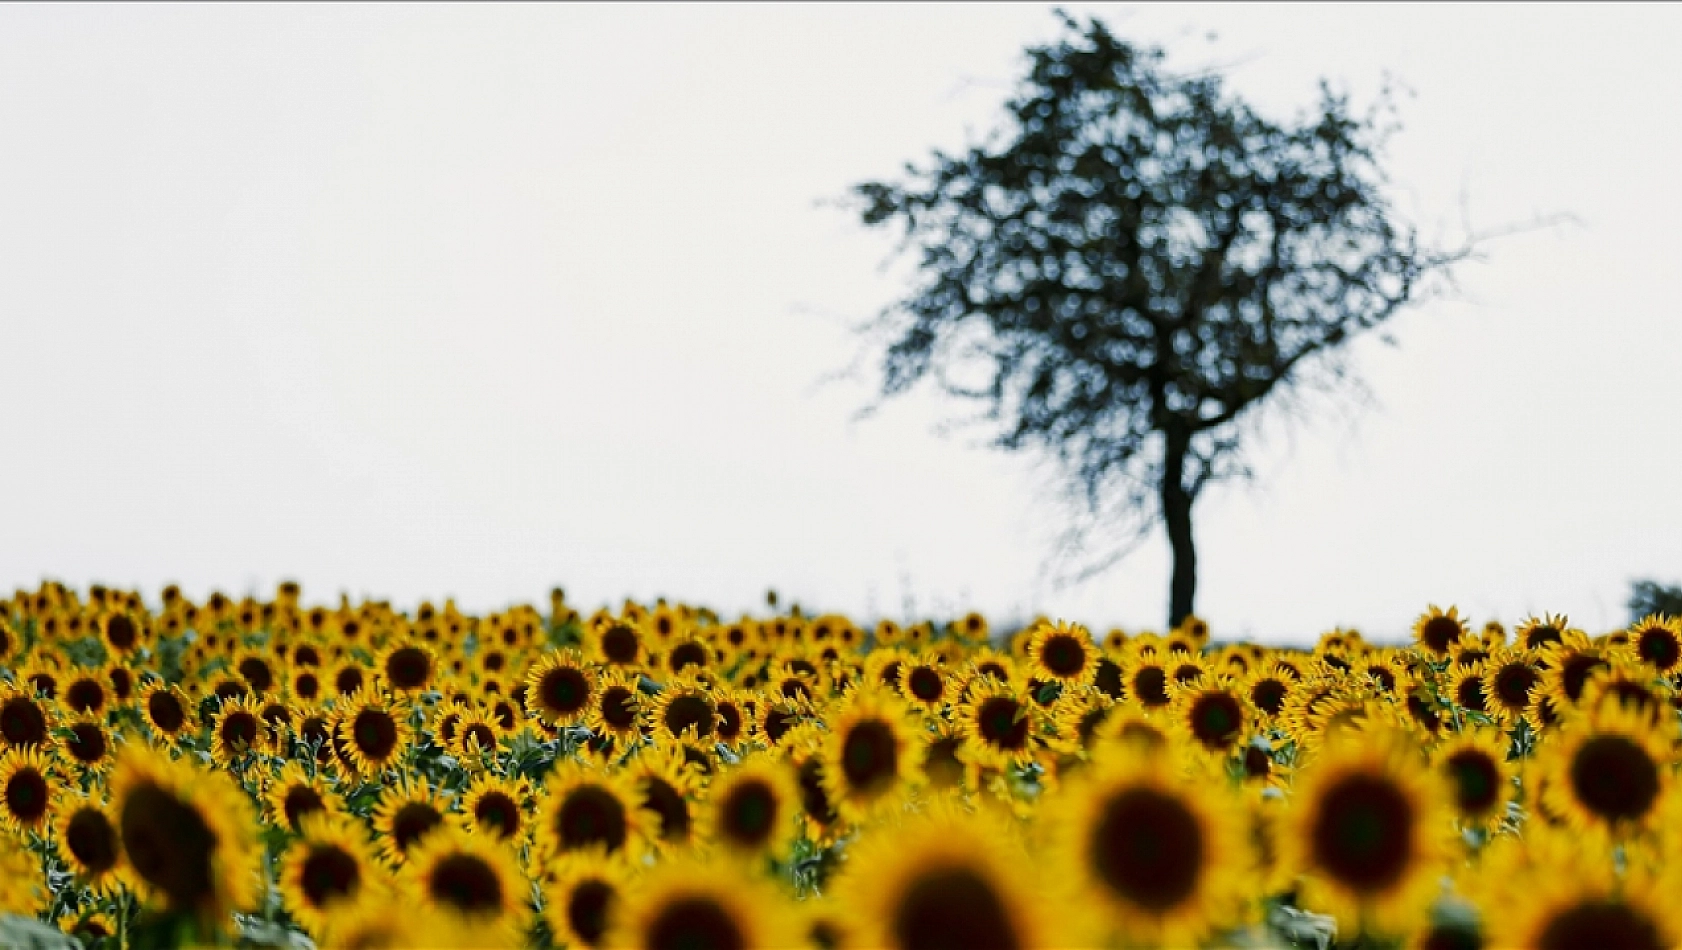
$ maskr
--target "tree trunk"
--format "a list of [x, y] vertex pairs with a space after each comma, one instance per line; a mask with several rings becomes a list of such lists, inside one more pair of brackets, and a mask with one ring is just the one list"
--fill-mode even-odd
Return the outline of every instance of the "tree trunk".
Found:
[[1185, 489], [1183, 479], [1186, 460], [1190, 450], [1190, 433], [1170, 431], [1165, 434], [1166, 442], [1161, 491], [1162, 514], [1172, 552], [1169, 619], [1170, 628], [1177, 626], [1192, 612], [1196, 585], [1196, 557], [1192, 531], [1191, 510], [1193, 499]]

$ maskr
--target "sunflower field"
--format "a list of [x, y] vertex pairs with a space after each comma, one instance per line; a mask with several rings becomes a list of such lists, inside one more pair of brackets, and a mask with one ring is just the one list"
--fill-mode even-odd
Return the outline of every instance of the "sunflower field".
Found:
[[527, 605], [480, 617], [425, 603], [411, 613], [377, 602], [307, 606], [293, 583], [268, 600], [188, 599], [171, 587], [154, 608], [133, 592], [49, 584], [0, 602], [0, 941], [7, 946], [633, 947], [666, 950], [1108, 947], [1672, 947], [1682, 939], [1682, 790], [1677, 790], [1682, 624], [1661, 616], [1594, 637], [1554, 615], [1474, 628], [1454, 610], [1428, 609], [1407, 645], [1371, 645], [1354, 630], [1332, 630], [1307, 650], [1218, 643], [1195, 617], [1168, 634], [1089, 630], [1046, 618], [1003, 636], [978, 615], [906, 626], [791, 611], [730, 621], [691, 605], [629, 603], [583, 615], [555, 590], [546, 611]]

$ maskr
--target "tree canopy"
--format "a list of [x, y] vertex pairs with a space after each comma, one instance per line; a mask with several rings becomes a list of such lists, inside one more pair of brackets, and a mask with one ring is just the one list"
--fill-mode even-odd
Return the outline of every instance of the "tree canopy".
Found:
[[1332, 393], [1348, 380], [1343, 345], [1380, 327], [1422, 295], [1426, 279], [1466, 255], [1425, 248], [1387, 201], [1380, 159], [1388, 96], [1364, 116], [1323, 82], [1317, 105], [1293, 121], [1272, 121], [1229, 92], [1220, 73], [1181, 74], [1168, 70], [1162, 48], [1127, 42], [1093, 18], [1083, 24], [1059, 11], [1064, 30], [1057, 41], [1027, 49], [1027, 73], [1005, 106], [1005, 126], [981, 144], [906, 167], [902, 180], [858, 183], [851, 191], [864, 225], [898, 229], [901, 253], [915, 253], [916, 286], [866, 327], [872, 347], [880, 345], [881, 397], [895, 397], [928, 380], [947, 394], [978, 405], [999, 449], [1049, 451], [1093, 516], [1120, 509], [1164, 525], [1173, 554], [1169, 623], [1180, 623], [1193, 609], [1197, 573], [1191, 507], [1207, 485], [1244, 472], [1243, 449], [1257, 413], [1295, 390]]

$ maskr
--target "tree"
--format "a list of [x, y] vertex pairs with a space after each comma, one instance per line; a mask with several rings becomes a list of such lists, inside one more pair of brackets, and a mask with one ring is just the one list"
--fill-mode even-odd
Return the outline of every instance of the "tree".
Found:
[[1632, 623], [1636, 623], [1650, 615], [1663, 615], [1673, 617], [1682, 617], [1682, 585], [1669, 585], [1649, 579], [1631, 581], [1631, 592], [1627, 603]]
[[[926, 379], [950, 396], [975, 403], [997, 449], [1044, 449], [1065, 474], [1072, 495], [1100, 527], [1119, 509], [1135, 517], [1134, 541], [1161, 522], [1173, 552], [1168, 623], [1176, 625], [1194, 610], [1196, 566], [1192, 507], [1208, 484], [1249, 473], [1242, 456], [1264, 408], [1301, 406], [1292, 394], [1345, 392], [1350, 379], [1344, 347], [1427, 295], [1427, 279], [1470, 253], [1422, 248], [1415, 230], [1397, 221], [1383, 193], [1379, 152], [1388, 133], [1388, 93], [1363, 117], [1325, 83], [1315, 109], [1291, 123], [1274, 123], [1226, 92], [1220, 74], [1178, 75], [1165, 68], [1163, 49], [1124, 42], [1094, 18], [1083, 25], [1059, 10], [1065, 34], [1053, 43], [1029, 48], [1027, 75], [1006, 105], [1007, 127], [958, 156], [935, 151], [927, 168], [907, 163], [903, 182], [870, 181], [854, 186], [850, 197], [865, 226], [901, 228], [897, 254], [915, 249], [919, 276], [914, 290], [865, 325], [867, 346], [881, 360], [880, 400], [903, 394]], [[1084, 575], [1107, 568], [1133, 547], [1127, 542]]]

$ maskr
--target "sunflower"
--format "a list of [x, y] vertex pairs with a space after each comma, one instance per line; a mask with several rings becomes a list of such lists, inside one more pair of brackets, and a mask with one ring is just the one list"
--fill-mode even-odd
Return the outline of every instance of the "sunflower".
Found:
[[361, 663], [353, 658], [347, 658], [332, 666], [329, 670], [326, 679], [329, 694], [344, 699], [353, 697], [360, 692], [373, 687], [372, 678]]
[[1461, 822], [1470, 827], [1489, 829], [1507, 815], [1507, 803], [1513, 798], [1515, 770], [1506, 760], [1507, 742], [1505, 736], [1491, 729], [1468, 729], [1449, 738], [1432, 751], [1433, 766], [1442, 776], [1450, 792], [1450, 799]]
[[66, 678], [63, 689], [62, 704], [72, 712], [81, 715], [98, 716], [104, 713], [111, 698], [109, 688], [100, 669], [81, 669]]
[[86, 796], [75, 796], [61, 806], [53, 822], [54, 836], [61, 859], [76, 877], [78, 885], [97, 896], [112, 892], [126, 883], [126, 870], [119, 831], [110, 808], [98, 799]]
[[226, 769], [247, 753], [257, 749], [266, 730], [255, 705], [250, 700], [242, 698], [224, 702], [211, 723], [212, 746], [211, 751], [213, 759], [219, 767]]
[[415, 847], [404, 869], [404, 884], [412, 897], [441, 916], [445, 926], [436, 945], [473, 947], [518, 946], [524, 937], [530, 916], [528, 902], [529, 884], [504, 844], [487, 837], [470, 835], [459, 829], [448, 828], [430, 836]]
[[890, 808], [904, 798], [913, 782], [920, 776], [924, 746], [913, 733], [906, 705], [884, 690], [857, 690], [836, 709], [823, 749], [823, 776], [828, 796], [845, 818], [859, 822], [878, 809]]
[[1438, 878], [1449, 851], [1446, 791], [1437, 775], [1426, 769], [1408, 740], [1379, 729], [1349, 732], [1326, 744], [1317, 760], [1298, 777], [1281, 841], [1286, 865], [1302, 873], [1304, 907], [1325, 910], [1337, 918], [1341, 933], [1396, 933], [1423, 917], [1438, 888]]
[[806, 837], [821, 844], [831, 844], [848, 829], [828, 792], [824, 778], [823, 752], [823, 733], [813, 723], [802, 723], [788, 731], [778, 749], [785, 757], [799, 790], [802, 825]]
[[664, 741], [680, 741], [688, 737], [706, 741], [713, 736], [717, 725], [717, 711], [707, 689], [692, 677], [682, 676], [668, 681], [647, 713], [648, 727]]
[[[969, 950], [976, 947], [1025, 948], [1044, 946], [1093, 945], [1061, 940], [1045, 910], [1058, 895], [1032, 876], [1033, 863], [1002, 827], [985, 813], [964, 815], [941, 808], [891, 833], [863, 838], [853, 850], [834, 889], [840, 904], [849, 908], [863, 932], [861, 946], [907, 950]], [[1080, 917], [1077, 903], [1058, 903], [1060, 918]], [[1077, 924], [1069, 930], [1077, 933], [1084, 929]]]
[[1672, 725], [1661, 732], [1646, 715], [1613, 702], [1572, 718], [1541, 753], [1541, 763], [1547, 774], [1546, 796], [1549, 806], [1579, 832], [1594, 831], [1619, 837], [1651, 827], [1670, 783], [1671, 767], [1676, 751]]
[[555, 726], [568, 726], [583, 721], [596, 700], [596, 677], [574, 650], [564, 650], [550, 654], [531, 668], [526, 677], [527, 689], [524, 706], [529, 714]]
[[703, 836], [723, 851], [743, 857], [784, 856], [792, 843], [798, 827], [799, 809], [799, 788], [789, 768], [766, 754], [754, 754], [718, 777], [710, 788], [702, 816]]
[[1459, 616], [1457, 607], [1452, 606], [1445, 612], [1435, 605], [1429, 605], [1428, 610], [1418, 618], [1414, 625], [1413, 636], [1417, 644], [1426, 655], [1438, 659], [1448, 659], [1452, 649], [1469, 633], [1465, 619]]
[[735, 950], [782, 950], [799, 944], [797, 918], [785, 898], [731, 865], [710, 865], [689, 858], [660, 866], [635, 889], [627, 891], [620, 911], [614, 915], [605, 945], [640, 950], [691, 950], [695, 948], [731, 948]]
[[230, 666], [255, 694], [262, 695], [275, 691], [280, 684], [280, 678], [277, 674], [274, 659], [260, 650], [252, 649], [243, 649], [235, 655]]
[[1542, 680], [1542, 674], [1535, 662], [1534, 654], [1529, 650], [1514, 648], [1502, 648], [1491, 654], [1486, 664], [1482, 684], [1484, 691], [1483, 709], [1493, 718], [1504, 723], [1515, 723], [1524, 717], [1531, 704], [1533, 692]]
[[293, 699], [312, 703], [323, 699], [323, 682], [319, 668], [313, 666], [296, 666], [288, 673], [288, 693]]
[[1621, 657], [1611, 666], [1591, 672], [1585, 685], [1581, 704], [1583, 708], [1592, 710], [1605, 703], [1614, 703], [1635, 710], [1658, 724], [1661, 720], [1670, 718], [1672, 706], [1676, 699], [1676, 690], [1665, 680], [1657, 677], [1648, 666]]
[[1489, 684], [1483, 663], [1468, 667], [1454, 667], [1447, 677], [1447, 696], [1454, 705], [1465, 711], [1487, 717], [1491, 714], [1486, 700]]
[[1099, 654], [1088, 630], [1080, 625], [1060, 621], [1037, 625], [1027, 646], [1027, 654], [1030, 671], [1035, 678], [1061, 683], [1065, 686], [1086, 685], [1091, 682]]
[[1062, 694], [1053, 708], [1050, 718], [1059, 746], [1067, 752], [1076, 753], [1091, 746], [1098, 736], [1102, 724], [1117, 707], [1115, 700], [1094, 687]]
[[951, 698], [956, 691], [934, 655], [924, 654], [905, 661], [898, 677], [898, 688], [906, 700], [929, 712], [939, 712]]
[[1242, 744], [1254, 727], [1257, 717], [1247, 704], [1238, 685], [1226, 678], [1212, 678], [1205, 683], [1176, 690], [1171, 719], [1182, 740], [1181, 748], [1196, 757], [1220, 759], [1228, 756]]
[[338, 795], [320, 773], [313, 774], [299, 761], [288, 761], [281, 768], [279, 773], [269, 780], [262, 798], [270, 823], [297, 833], [301, 831], [301, 820], [312, 814], [339, 814], [343, 809]]
[[53, 706], [10, 684], [0, 683], [0, 739], [6, 749], [49, 748], [53, 745], [52, 732], [58, 722]]
[[602, 622], [590, 625], [587, 641], [593, 658], [606, 666], [624, 669], [634, 669], [643, 661], [646, 651], [642, 635], [636, 624], [628, 620], [604, 618]]
[[392, 866], [400, 866], [418, 845], [447, 824], [451, 802], [420, 777], [402, 780], [388, 787], [379, 800], [372, 814], [373, 825], [377, 833], [381, 856]]
[[383, 650], [376, 659], [375, 666], [384, 685], [395, 692], [412, 697], [430, 688], [438, 673], [438, 664], [433, 651], [424, 643], [394, 641]]
[[487, 758], [495, 753], [504, 735], [500, 723], [485, 710], [477, 708], [470, 708], [461, 715], [454, 728], [454, 740], [448, 748], [464, 767], [475, 770], [482, 768]]
[[367, 691], [362, 691], [342, 701], [335, 714], [334, 731], [342, 742], [350, 762], [359, 774], [376, 775], [394, 766], [410, 746], [413, 736], [410, 724], [410, 707], [401, 699], [382, 697]]
[[101, 674], [110, 691], [113, 701], [118, 704], [127, 704], [133, 700], [138, 686], [134, 671], [109, 660], [101, 669]]
[[1525, 649], [1538, 650], [1562, 643], [1568, 628], [1568, 618], [1563, 615], [1544, 614], [1541, 618], [1531, 617], [1521, 621], [1515, 629], [1515, 643]]
[[1172, 700], [1168, 691], [1169, 673], [1164, 660], [1153, 652], [1147, 652], [1139, 649], [1140, 645], [1136, 643], [1133, 657], [1124, 665], [1126, 694], [1148, 710], [1168, 706]]
[[48, 759], [36, 749], [11, 749], [0, 756], [0, 826], [15, 832], [44, 831], [49, 825], [53, 816], [54, 799], [62, 785]]
[[1654, 672], [1668, 676], [1682, 672], [1682, 619], [1657, 615], [1648, 615], [1630, 626], [1628, 633], [1630, 640], [1629, 648], [1638, 659], [1652, 668]]
[[463, 813], [470, 830], [512, 844], [521, 842], [530, 829], [526, 815], [531, 799], [531, 790], [525, 778], [510, 779], [482, 773], [472, 783], [463, 795]]
[[1207, 932], [1236, 923], [1249, 881], [1250, 859], [1241, 803], [1205, 782], [1175, 778], [1157, 756], [1135, 752], [1106, 757], [1092, 774], [1051, 807], [1054, 832], [1053, 876], [1074, 882], [1106, 910], [1106, 918], [1127, 943], [1146, 942], [1161, 945], [1193, 945]]
[[688, 848], [695, 840], [698, 822], [695, 803], [705, 781], [703, 769], [688, 759], [681, 747], [663, 745], [641, 746], [621, 772], [637, 793], [640, 808], [647, 813], [644, 819], [653, 842], [667, 850]]
[[617, 672], [607, 672], [599, 676], [595, 700], [585, 719], [586, 725], [598, 736], [612, 736], [622, 740], [629, 740], [640, 736], [643, 702], [637, 689], [635, 676]]
[[321, 812], [308, 815], [301, 822], [300, 837], [282, 856], [278, 868], [277, 887], [284, 905], [292, 916], [312, 932], [319, 935], [326, 929], [332, 914], [345, 907], [373, 900], [382, 890], [380, 878], [370, 854], [362, 825], [342, 817]]
[[122, 848], [138, 880], [173, 911], [196, 914], [202, 922], [222, 925], [231, 910], [254, 907], [260, 892], [259, 857], [261, 853], [248, 798], [224, 773], [200, 770], [183, 761], [171, 761], [156, 752], [131, 743], [119, 756], [110, 785]]
[[1259, 668], [1244, 680], [1245, 695], [1254, 709], [1267, 719], [1271, 719], [1280, 713], [1298, 677], [1293, 675], [1277, 662], [1264, 668]]
[[717, 724], [715, 738], [719, 743], [731, 747], [739, 747], [753, 736], [754, 716], [749, 705], [749, 696], [742, 691], [727, 689], [713, 692], [712, 696], [717, 714]]
[[[1524, 848], [1509, 850], [1497, 876], [1492, 875], [1481, 904], [1503, 910], [1489, 919], [1489, 946], [1534, 947], [1543, 950], [1572, 950], [1583, 947], [1664, 948], [1682, 944], [1682, 922], [1674, 898], [1677, 883], [1673, 873], [1660, 876], [1635, 867], [1619, 876], [1611, 852], [1555, 832], [1527, 836]], [[1570, 867], [1570, 873], [1558, 873], [1561, 867]]]
[[568, 762], [560, 765], [550, 777], [539, 807], [538, 840], [540, 850], [547, 855], [555, 856], [577, 851], [594, 850], [607, 854], [638, 853], [643, 825], [642, 810], [635, 806], [636, 796], [623, 775], [595, 772], [576, 762]]
[[1033, 759], [1035, 726], [1040, 713], [1034, 705], [1021, 697], [1010, 687], [991, 681], [986, 681], [972, 689], [966, 702], [954, 712], [954, 719], [964, 731], [967, 746], [973, 758], [981, 764], [1001, 767], [1008, 763], [1024, 765]]
[[622, 860], [589, 853], [574, 853], [563, 856], [553, 864], [544, 886], [544, 910], [552, 932], [571, 946], [597, 948], [604, 945], [609, 923], [622, 903], [629, 888], [629, 875]]

